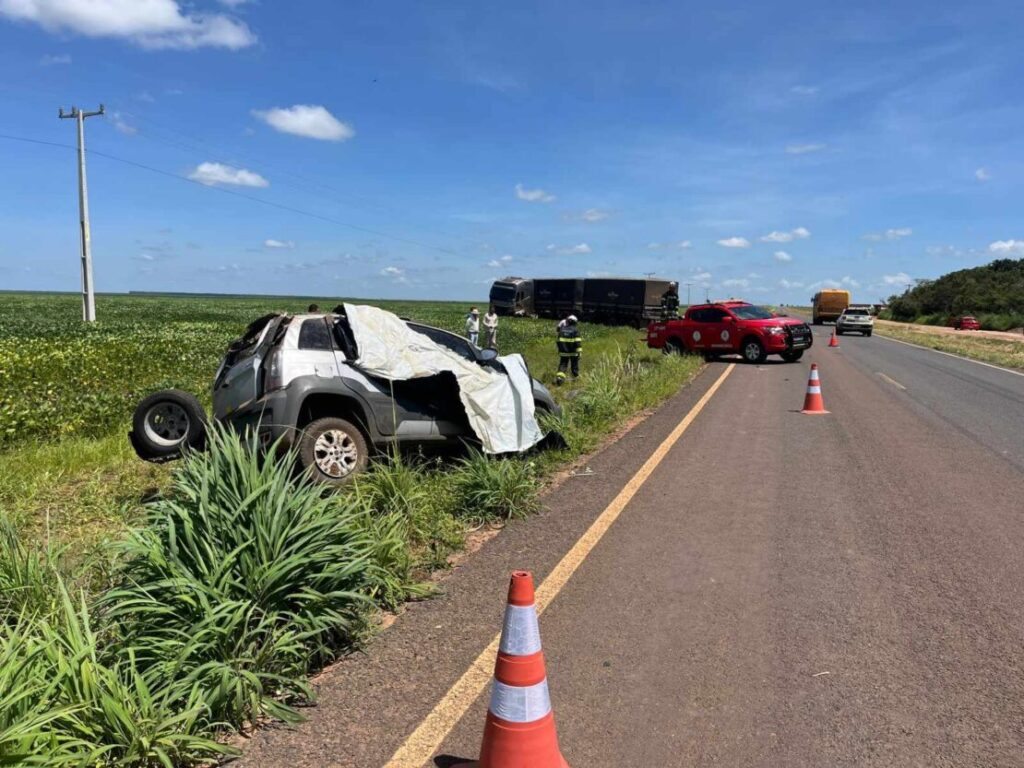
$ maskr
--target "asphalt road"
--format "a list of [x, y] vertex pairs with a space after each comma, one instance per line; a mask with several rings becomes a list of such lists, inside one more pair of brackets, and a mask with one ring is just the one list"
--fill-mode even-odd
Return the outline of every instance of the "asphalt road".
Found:
[[[543, 614], [540, 625], [563, 752], [572, 766], [1022, 766], [1024, 758], [1024, 377], [875, 338], [842, 337], [840, 350], [827, 349], [824, 334], [801, 364], [738, 365]], [[444, 598], [415, 606], [361, 655], [336, 666], [322, 681], [322, 701], [307, 724], [294, 731], [263, 731], [252, 742], [243, 763], [256, 766], [380, 766], [392, 754], [486, 645], [499, 625], [508, 570], [531, 567], [540, 581], [721, 372], [722, 363], [713, 365], [690, 387], [591, 462], [595, 475], [569, 480], [549, 496], [546, 514], [507, 529], [448, 579]], [[476, 757], [487, 695], [478, 696], [438, 749], [447, 756]], [[800, 415], [809, 361], [819, 362], [828, 417]]]

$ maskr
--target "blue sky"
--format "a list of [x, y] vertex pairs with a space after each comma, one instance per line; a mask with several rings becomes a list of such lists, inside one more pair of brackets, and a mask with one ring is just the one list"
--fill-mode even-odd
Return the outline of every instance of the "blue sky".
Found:
[[[857, 300], [872, 301], [902, 290], [907, 281], [1024, 253], [1024, 109], [1020, 90], [1023, 8], [1015, 3], [938, 4], [921, 2], [684, 4], [667, 2], [374, 3], [246, 0], [0, 0], [0, 134], [72, 146], [74, 121], [57, 120], [57, 107], [107, 105], [108, 115], [87, 121], [95, 281], [99, 291], [157, 290], [478, 299], [496, 275], [660, 274], [712, 295], [797, 303], [822, 285], [846, 285]], [[68, 148], [0, 138], [0, 288], [76, 290], [79, 282], [74, 152]]]

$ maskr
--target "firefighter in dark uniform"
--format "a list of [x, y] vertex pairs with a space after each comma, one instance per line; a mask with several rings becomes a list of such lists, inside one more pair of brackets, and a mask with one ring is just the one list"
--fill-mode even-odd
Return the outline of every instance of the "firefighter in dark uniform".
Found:
[[582, 340], [575, 315], [569, 315], [565, 320], [559, 323], [557, 331], [557, 347], [559, 354], [559, 365], [556, 383], [560, 385], [566, 380], [567, 370], [571, 370], [573, 378], [579, 377], [579, 362], [582, 345]]

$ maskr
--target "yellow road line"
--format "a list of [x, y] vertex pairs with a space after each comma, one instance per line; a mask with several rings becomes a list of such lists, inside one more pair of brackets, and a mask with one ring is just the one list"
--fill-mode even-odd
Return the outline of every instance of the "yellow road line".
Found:
[[[590, 527], [565, 555], [536, 591], [536, 607], [539, 615], [551, 603], [675, 444], [711, 399], [736, 365], [731, 363], [622, 489]], [[494, 662], [500, 641], [499, 632], [390, 759], [384, 768], [420, 768], [432, 758], [443, 741], [491, 680]]]

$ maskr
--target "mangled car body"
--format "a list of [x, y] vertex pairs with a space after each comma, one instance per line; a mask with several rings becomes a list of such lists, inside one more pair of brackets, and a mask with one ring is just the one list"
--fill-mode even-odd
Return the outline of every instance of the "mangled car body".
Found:
[[[265, 315], [252, 323], [240, 338], [232, 342], [215, 376], [212, 395], [213, 418], [241, 432], [255, 432], [261, 444], [295, 448], [301, 464], [319, 481], [338, 485], [365, 468], [371, 452], [406, 446], [469, 442], [492, 454], [527, 451], [544, 438], [536, 419], [537, 411], [559, 412], [548, 390], [531, 376], [518, 353], [501, 357], [447, 331], [408, 321], [375, 307], [345, 304], [330, 313]], [[141, 459], [163, 461], [179, 457], [185, 448], [203, 448], [207, 419], [196, 397], [179, 390], [162, 390], [144, 399], [135, 411], [131, 441]]]

